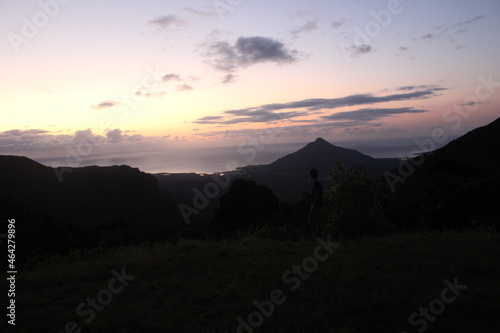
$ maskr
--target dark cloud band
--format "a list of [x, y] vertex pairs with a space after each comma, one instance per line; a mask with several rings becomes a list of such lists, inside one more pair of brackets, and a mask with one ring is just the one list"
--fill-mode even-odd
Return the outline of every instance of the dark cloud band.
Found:
[[[308, 99], [286, 103], [278, 103], [268, 104], [250, 108], [238, 109], [224, 111], [222, 116], [211, 116], [198, 119], [193, 123], [202, 124], [230, 124], [254, 122], [266, 122], [274, 120], [288, 120], [309, 115], [313, 112], [333, 109], [337, 108], [381, 103], [425, 99], [435, 96], [437, 92], [447, 89], [435, 86], [405, 86], [397, 89], [406, 92], [380, 96], [375, 96], [372, 94], [359, 94], [351, 95], [339, 98], [325, 99], [320, 98], [312, 99]], [[388, 115], [400, 113], [418, 113], [427, 111], [410, 108], [388, 108], [384, 109], [363, 109], [355, 111], [343, 112], [337, 113], [325, 119], [334, 120], [346, 119], [373, 120]], [[281, 112], [284, 110], [293, 110], [293, 111]], [[297, 109], [304, 109], [298, 112]], [[413, 92], [412, 89], [418, 89]]]

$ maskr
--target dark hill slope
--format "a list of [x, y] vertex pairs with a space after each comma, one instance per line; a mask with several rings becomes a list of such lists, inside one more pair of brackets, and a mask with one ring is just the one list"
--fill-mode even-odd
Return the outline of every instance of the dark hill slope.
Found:
[[44, 204], [51, 200], [49, 193], [56, 195], [57, 193], [58, 183], [56, 175], [52, 169], [36, 162], [26, 157], [18, 156], [0, 156], [0, 196], [8, 196], [18, 200], [29, 200], [38, 199], [39, 204]]
[[435, 163], [439, 161], [448, 161], [452, 160], [459, 161], [477, 170], [496, 171], [500, 171], [500, 118], [485, 126], [477, 128], [458, 138], [452, 141], [447, 145], [435, 151], [428, 159], [428, 163]]
[[73, 224], [91, 227], [104, 227], [114, 225], [128, 226], [135, 230], [146, 229], [153, 226], [170, 226], [179, 221], [178, 211], [163, 199], [155, 177], [151, 175], [127, 166], [69, 168], [64, 174], [60, 183], [54, 169], [42, 165], [25, 157], [13, 156], [0, 156], [0, 197], [9, 197], [30, 207], [36, 212], [51, 215], [57, 224]]
[[368, 165], [375, 164], [376, 160], [355, 150], [347, 149], [336, 146], [329, 143], [321, 138], [319, 138], [297, 151], [287, 155], [266, 166], [261, 166], [266, 172], [277, 173], [306, 173], [310, 170], [312, 165], [323, 172], [326, 172], [336, 166], [337, 162], [348, 165]]
[[267, 165], [259, 165], [244, 167], [239, 170], [244, 172], [251, 178], [270, 187], [281, 200], [291, 203], [298, 199], [301, 193], [310, 190], [309, 170], [312, 168], [318, 169], [320, 178], [324, 183], [325, 188], [329, 187], [328, 172], [336, 168], [338, 163], [348, 166], [363, 166], [375, 177], [379, 177], [384, 172], [393, 168], [398, 165], [399, 160], [395, 159], [376, 159], [351, 149], [347, 149], [333, 145], [321, 138], [319, 138], [297, 151], [287, 155]]
[[479, 173], [491, 173], [500, 172], [500, 118], [485, 126], [477, 128], [458, 138], [452, 141], [445, 146], [432, 152], [407, 162], [408, 165], [415, 165], [408, 168], [414, 171], [406, 177], [396, 169], [391, 172], [398, 176], [403, 175], [404, 181], [395, 183], [393, 196], [396, 200], [407, 201], [413, 200], [423, 188], [438, 177], [454, 177], [458, 176], [467, 177], [471, 177]]
[[[426, 226], [450, 229], [468, 229], [480, 226], [497, 226], [500, 219], [500, 166], [500, 118], [489, 124], [473, 130], [435, 151], [406, 162], [406, 168], [414, 171], [394, 184], [395, 191], [391, 191], [387, 185], [387, 190], [396, 206], [405, 211], [412, 211], [417, 220], [409, 223], [418, 223], [425, 220]], [[392, 174], [399, 175], [398, 170], [393, 170]]]

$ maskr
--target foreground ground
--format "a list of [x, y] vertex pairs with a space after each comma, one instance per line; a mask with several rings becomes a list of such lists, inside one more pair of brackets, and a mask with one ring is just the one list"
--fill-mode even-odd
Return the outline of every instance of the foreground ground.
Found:
[[344, 240], [330, 255], [325, 249], [317, 250], [318, 242], [306, 240], [296, 241], [279, 241], [249, 237], [238, 241], [226, 242], [185, 240], [178, 242], [77, 252], [65, 257], [54, 257], [42, 263], [18, 269], [16, 332], [154, 332], [416, 332], [499, 332], [500, 294], [500, 236], [486, 233], [454, 233], [450, 232], [393, 236], [379, 239]]

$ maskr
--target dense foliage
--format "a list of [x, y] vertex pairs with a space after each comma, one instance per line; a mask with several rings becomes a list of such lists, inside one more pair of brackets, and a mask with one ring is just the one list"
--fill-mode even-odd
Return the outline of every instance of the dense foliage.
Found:
[[371, 177], [366, 170], [360, 167], [348, 168], [339, 164], [337, 169], [330, 172], [330, 176], [333, 180], [333, 187], [326, 192], [325, 199], [328, 209], [328, 223], [332, 225], [334, 230], [340, 234], [348, 237], [357, 236], [378, 235], [387, 233], [388, 229], [388, 224], [385, 218], [381, 203], [382, 201], [382, 194], [377, 184]]

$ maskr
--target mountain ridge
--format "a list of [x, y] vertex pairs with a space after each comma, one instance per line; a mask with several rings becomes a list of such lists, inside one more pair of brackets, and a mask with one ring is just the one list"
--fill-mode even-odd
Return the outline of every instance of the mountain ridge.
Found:
[[130, 229], [148, 228], [156, 225], [171, 226], [176, 219], [180, 219], [176, 216], [177, 210], [165, 203], [156, 178], [152, 175], [128, 166], [109, 166], [105, 167], [93, 166], [74, 168], [66, 168], [61, 182], [56, 175], [56, 169], [43, 165], [24, 156], [6, 155], [0, 157], [0, 198], [8, 198], [26, 205], [39, 214], [45, 214], [52, 217], [55, 223], [62, 225], [70, 223], [92, 228], [98, 228], [121, 220], [124, 225], [134, 226]]
[[309, 175], [309, 171], [313, 168], [317, 169], [319, 173], [319, 177], [322, 181], [325, 189], [332, 185], [328, 175], [330, 171], [336, 169], [339, 163], [347, 167], [356, 166], [364, 167], [375, 178], [380, 177], [385, 171], [390, 170], [399, 164], [399, 159], [378, 159], [371, 157], [353, 149], [349, 149], [337, 146], [330, 143], [323, 138], [319, 137], [314, 141], [307, 144], [300, 149], [284, 156], [271, 163], [264, 165], [252, 165], [239, 168], [247, 177], [267, 186], [270, 187], [282, 202], [293, 203], [300, 199], [301, 193], [310, 191], [311, 181]]
[[392, 178], [392, 187], [386, 182], [388, 193], [392, 192], [391, 196], [396, 200], [407, 203], [412, 201], [429, 183], [435, 181], [436, 177], [447, 178], [457, 175], [462, 176], [467, 175], [470, 177], [482, 173], [500, 172], [500, 118], [497, 119], [486, 125], [474, 129], [456, 139], [452, 140], [446, 145], [433, 151], [423, 154], [419, 157], [413, 158], [407, 161], [406, 167], [411, 171], [407, 177], [397, 168], [391, 171], [391, 176], [402, 177], [397, 179]]
[[[311, 168], [315, 168], [319, 170], [321, 177], [326, 178], [328, 172], [336, 167], [337, 163], [345, 164], [347, 166], [363, 166], [370, 170], [373, 174], [377, 174], [386, 169], [386, 164], [388, 159], [376, 159], [353, 149], [349, 149], [337, 146], [330, 143], [319, 136], [315, 141], [306, 144], [303, 148], [279, 158], [273, 162], [265, 165], [252, 165], [239, 168], [239, 169], [251, 174], [256, 173], [260, 174], [265, 173], [307, 174]], [[396, 159], [392, 159], [391, 165], [395, 165]]]
[[429, 158], [429, 161], [446, 160], [452, 160], [450, 159], [460, 160], [476, 168], [491, 170], [500, 170], [500, 117], [489, 124], [476, 128], [457, 138], [451, 141], [445, 146], [435, 150]]

